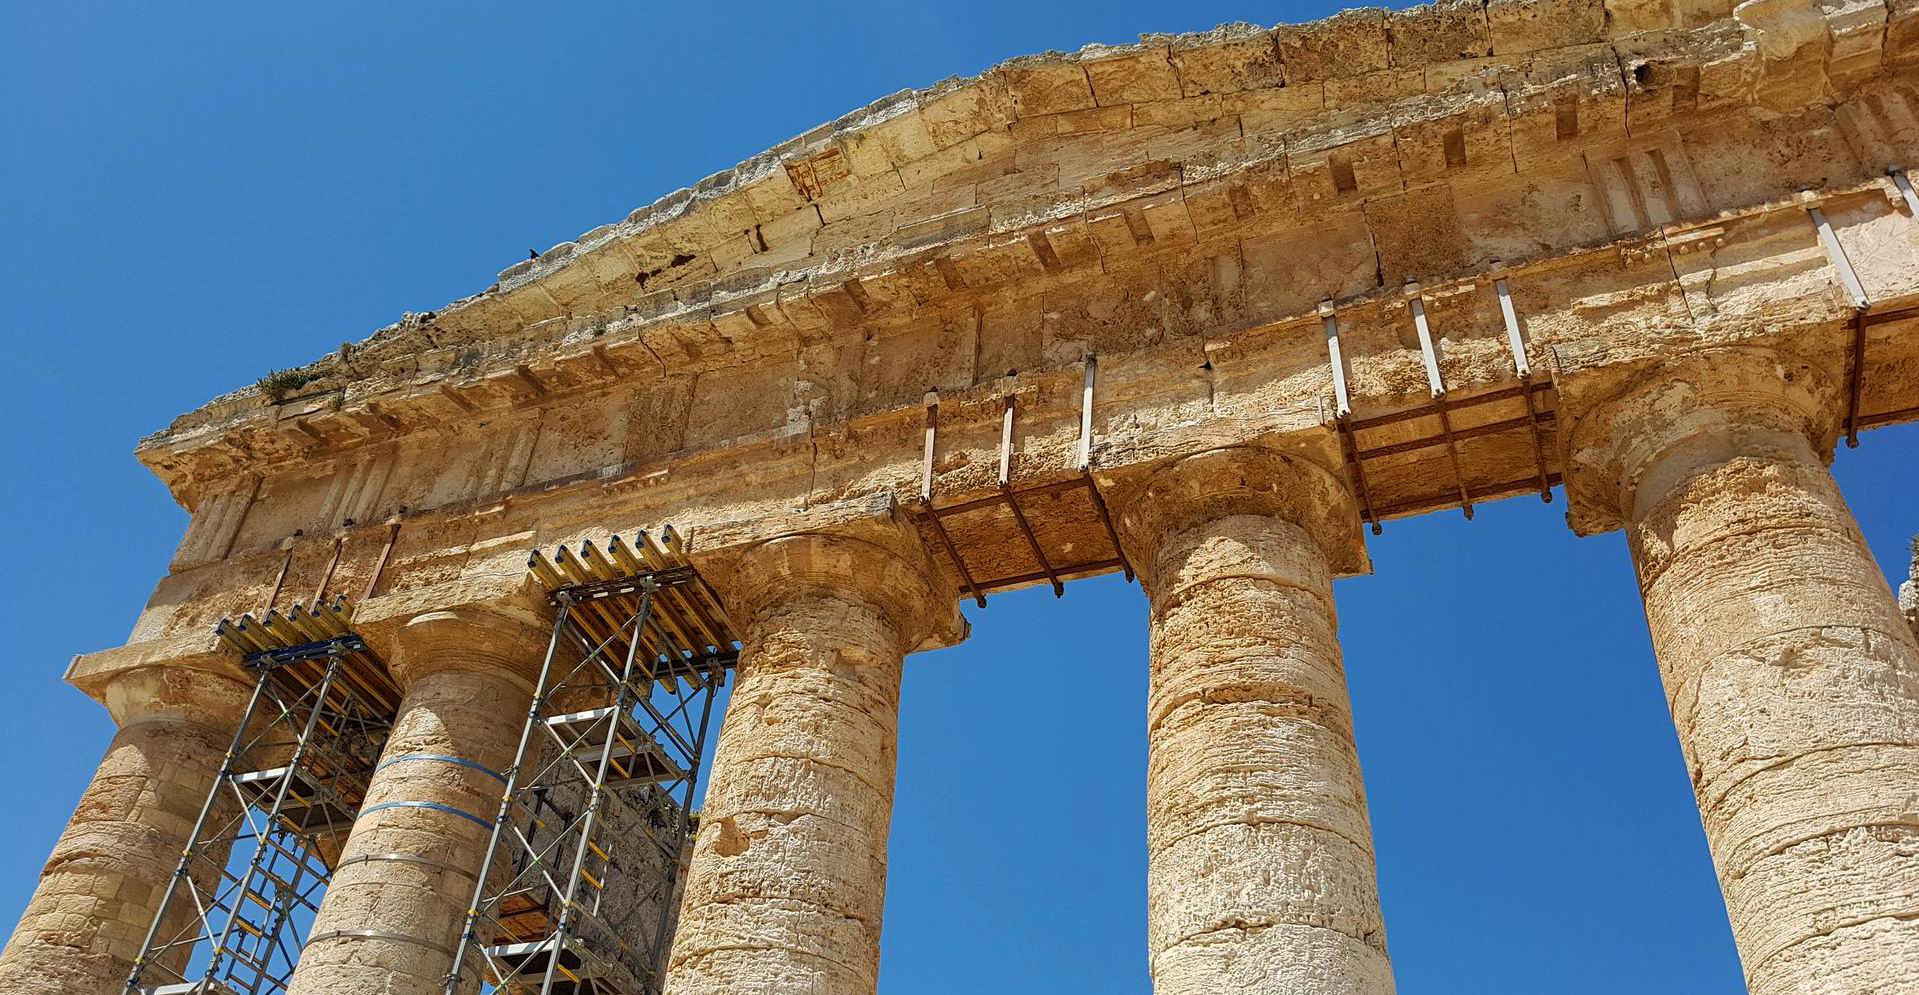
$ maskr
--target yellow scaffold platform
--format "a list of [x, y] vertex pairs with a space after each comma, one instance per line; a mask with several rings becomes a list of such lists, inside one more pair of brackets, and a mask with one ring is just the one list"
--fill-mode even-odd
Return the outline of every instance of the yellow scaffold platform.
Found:
[[679, 882], [713, 704], [738, 656], [738, 640], [719, 599], [689, 561], [683, 537], [670, 529], [575, 542], [529, 553], [528, 568], [556, 608], [555, 632], [508, 780], [485, 871], [469, 911], [455, 963], [481, 974], [484, 984], [528, 995], [651, 995], [658, 992], [676, 917]]
[[352, 611], [344, 597], [332, 601], [222, 619], [214, 629], [220, 643], [241, 655], [243, 667], [255, 677], [255, 688], [128, 977], [127, 990], [142, 995], [196, 995], [208, 992], [284, 993], [309, 926], [369, 788], [400, 700], [399, 688], [352, 627]]
[[[310, 609], [296, 601], [285, 614], [269, 608], [264, 619], [257, 619], [250, 613], [220, 620], [214, 631], [224, 644], [240, 653], [250, 664], [270, 657], [275, 653], [339, 640], [356, 639], [351, 627], [353, 607], [342, 594], [329, 602], [318, 603]], [[343, 655], [344, 668], [338, 680], [369, 709], [392, 717], [400, 702], [400, 690], [383, 665], [361, 645]], [[312, 685], [319, 681], [327, 664], [320, 658], [283, 663], [281, 671], [286, 678]]]
[[697, 686], [709, 669], [701, 662], [731, 653], [739, 642], [718, 598], [687, 560], [684, 540], [668, 525], [657, 540], [645, 530], [637, 532], [631, 545], [617, 535], [609, 537], [603, 551], [591, 540], [558, 547], [550, 558], [538, 549], [529, 556], [529, 571], [552, 595], [565, 591], [576, 606], [575, 619], [581, 630], [610, 653], [622, 655], [629, 649], [629, 624], [648, 581], [655, 585], [650, 623], [642, 636], [641, 657], [659, 662], [655, 677], [669, 686], [673, 678], [685, 679]]

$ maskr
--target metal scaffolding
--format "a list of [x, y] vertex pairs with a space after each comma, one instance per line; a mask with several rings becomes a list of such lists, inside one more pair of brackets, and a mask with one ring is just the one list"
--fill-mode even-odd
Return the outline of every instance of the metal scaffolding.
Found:
[[[958, 573], [962, 591], [984, 609], [990, 592], [1018, 588], [1044, 579], [1058, 598], [1064, 594], [1064, 581], [1120, 569], [1130, 583], [1135, 577], [1092, 469], [1094, 393], [1098, 366], [1096, 355], [1084, 357], [1076, 476], [1016, 487], [1012, 478], [1017, 407], [1015, 375], [1009, 372], [1000, 395], [1001, 421], [997, 490], [988, 496], [940, 506], [935, 504], [935, 454], [937, 449], [940, 399], [936, 390], [924, 395], [926, 415], [919, 500], [915, 515], [944, 549]], [[946, 523], [965, 515], [977, 543], [988, 547], [973, 558], [992, 564], [1000, 573], [976, 579], [970, 561]], [[1063, 538], [1058, 527], [1035, 526], [1027, 513], [1038, 501], [1049, 513], [1041, 522], [1097, 521], [1101, 528], [1095, 537], [1072, 527]], [[1003, 509], [1016, 531], [993, 519]], [[1035, 569], [1022, 569], [1021, 550]], [[1084, 495], [1076, 508], [1075, 495]]]
[[128, 991], [162, 995], [191, 992], [260, 995], [285, 991], [335, 860], [362, 802], [397, 708], [399, 691], [350, 626], [350, 611], [344, 597], [308, 610], [296, 602], [285, 615], [270, 609], [262, 621], [247, 615], [221, 621], [215, 631], [225, 645], [242, 653], [244, 668], [258, 675], [249, 703], [127, 980]]
[[716, 693], [738, 656], [737, 641], [713, 593], [686, 561], [680, 540], [669, 527], [658, 543], [642, 531], [630, 546], [615, 535], [602, 551], [589, 541], [530, 556], [529, 568], [559, 612], [505, 791], [445, 992], [453, 995], [477, 977], [495, 991], [569, 995], [650, 995], [659, 991], [675, 923], [702, 757]]

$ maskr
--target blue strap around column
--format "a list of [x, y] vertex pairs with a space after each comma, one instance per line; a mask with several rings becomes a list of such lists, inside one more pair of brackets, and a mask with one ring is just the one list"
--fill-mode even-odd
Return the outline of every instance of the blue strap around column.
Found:
[[358, 816], [363, 817], [372, 813], [388, 809], [405, 808], [427, 809], [456, 815], [488, 829], [492, 829], [492, 822], [472, 813], [441, 803], [426, 801], [394, 801], [371, 806], [361, 810]]
[[469, 759], [446, 755], [415, 753], [388, 758], [380, 762], [375, 769], [375, 773], [402, 762], [417, 761], [441, 762], [469, 768], [481, 772], [504, 784], [506, 777], [481, 764]]

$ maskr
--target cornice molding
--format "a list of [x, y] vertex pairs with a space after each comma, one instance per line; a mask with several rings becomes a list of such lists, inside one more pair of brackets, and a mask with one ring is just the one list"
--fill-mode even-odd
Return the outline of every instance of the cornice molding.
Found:
[[[1494, 184], [1549, 156], [1559, 163], [1587, 147], [1634, 139], [1688, 116], [1742, 108], [1770, 115], [1830, 106], [1839, 92], [1883, 71], [1889, 46], [1916, 32], [1878, 12], [1743, 8], [1739, 19], [1711, 5], [1672, 5], [1655, 25], [1641, 12], [1580, 0], [1498, 1], [1387, 12], [1371, 9], [1269, 31], [1244, 26], [1013, 60], [976, 77], [893, 95], [504, 272], [495, 287], [437, 312], [408, 318], [311, 367], [316, 391], [274, 404], [251, 388], [213, 401], [142, 443], [138, 454], [190, 506], [206, 482], [390, 441], [443, 422], [502, 417], [571, 393], [755, 361], [863, 328], [907, 324], [1005, 294], [1039, 294], [1090, 276], [1177, 259], [1209, 246], [1355, 214], [1370, 228], [1367, 204], [1433, 183]], [[1044, 170], [1093, 156], [1096, 171], [1075, 187], [1036, 191], [1027, 182], [963, 174], [995, 156]], [[934, 195], [966, 178], [971, 206], [954, 206]], [[1507, 265], [1521, 268], [1578, 247], [1557, 245]], [[1418, 273], [1427, 282], [1459, 273]]]

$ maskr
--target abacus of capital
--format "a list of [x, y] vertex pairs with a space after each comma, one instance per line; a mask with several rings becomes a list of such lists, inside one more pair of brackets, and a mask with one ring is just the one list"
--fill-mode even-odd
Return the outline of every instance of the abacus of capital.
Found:
[[[1902, 164], [1919, 159], [1919, 8], [1903, 2], [1488, 0], [1177, 36], [1033, 57], [887, 98], [509, 269], [484, 291], [182, 416], [138, 451], [193, 516], [176, 556], [125, 645], [76, 657], [66, 679], [107, 706], [120, 727], [0, 960], [0, 993], [291, 992], [868, 993], [877, 987], [902, 670], [910, 653], [963, 640], [962, 599], [1108, 572], [1136, 573], [1150, 601], [1147, 966], [1158, 992], [1386, 993], [1394, 986], [1335, 618], [1333, 580], [1370, 571], [1364, 538], [1390, 519], [1561, 490], [1580, 534], [1625, 531], [1671, 708], [1751, 992], [1919, 993], [1919, 641], [1826, 469], [1839, 440], [1919, 417], [1919, 202]], [[732, 686], [710, 771], [698, 762], [713, 693]], [[337, 712], [370, 717], [353, 744], [317, 741]]]

